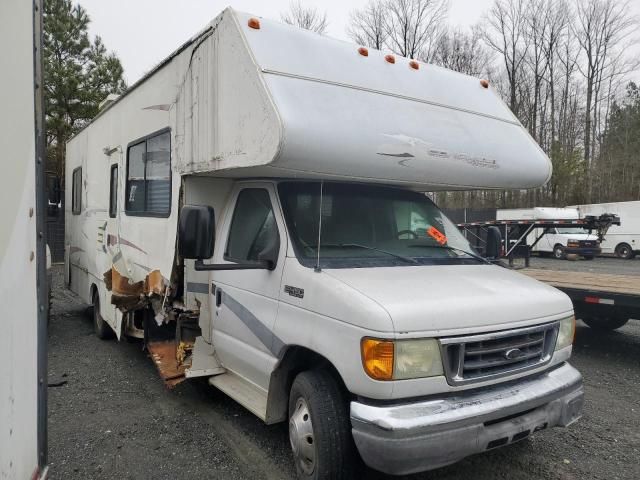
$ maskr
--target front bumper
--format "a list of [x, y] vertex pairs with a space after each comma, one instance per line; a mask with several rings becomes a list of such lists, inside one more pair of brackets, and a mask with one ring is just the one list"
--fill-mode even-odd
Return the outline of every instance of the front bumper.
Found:
[[574, 254], [582, 256], [597, 256], [601, 254], [601, 248], [599, 247], [572, 246], [567, 246], [565, 249], [565, 254]]
[[456, 462], [469, 455], [514, 442], [527, 437], [531, 433], [553, 426], [567, 426], [580, 418], [583, 404], [584, 394], [581, 374], [566, 362], [559, 367], [536, 376], [501, 385], [465, 392], [452, 396], [406, 404], [377, 406], [351, 401], [351, 419], [353, 436], [357, 447], [365, 463], [372, 468], [390, 474], [401, 475], [437, 468]]

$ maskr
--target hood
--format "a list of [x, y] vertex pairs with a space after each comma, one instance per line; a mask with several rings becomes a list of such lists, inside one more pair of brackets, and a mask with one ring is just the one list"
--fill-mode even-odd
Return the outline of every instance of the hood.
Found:
[[488, 265], [443, 265], [439, 266], [411, 266], [323, 270], [328, 274], [373, 300], [388, 312], [397, 333], [426, 332], [443, 335], [496, 330], [553, 320], [572, 311], [572, 305], [568, 296], [556, 289], [524, 275], [498, 266]]

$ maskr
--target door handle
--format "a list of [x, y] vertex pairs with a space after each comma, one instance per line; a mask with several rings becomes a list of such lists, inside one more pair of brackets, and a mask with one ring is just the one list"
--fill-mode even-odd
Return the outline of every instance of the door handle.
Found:
[[216, 299], [215, 301], [216, 307], [220, 307], [222, 302], [222, 290], [218, 287], [217, 289], [216, 287], [215, 295]]

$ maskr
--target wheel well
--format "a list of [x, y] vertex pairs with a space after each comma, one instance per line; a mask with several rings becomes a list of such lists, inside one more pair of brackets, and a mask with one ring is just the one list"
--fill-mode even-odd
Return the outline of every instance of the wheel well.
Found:
[[304, 371], [319, 368], [327, 370], [332, 376], [342, 391], [348, 395], [348, 391], [340, 374], [333, 364], [323, 356], [307, 348], [299, 346], [292, 346], [287, 348], [276, 368], [271, 375], [269, 387], [266, 417], [264, 422], [271, 424], [287, 420], [288, 416], [288, 410], [289, 392], [296, 375]]
[[620, 242], [620, 243], [616, 245], [615, 250], [617, 251], [620, 247], [625, 246], [631, 248], [629, 249], [633, 248], [626, 242]]
[[564, 248], [564, 245], [560, 243], [557, 243], [554, 245], [554, 249], [559, 248], [557, 247]]

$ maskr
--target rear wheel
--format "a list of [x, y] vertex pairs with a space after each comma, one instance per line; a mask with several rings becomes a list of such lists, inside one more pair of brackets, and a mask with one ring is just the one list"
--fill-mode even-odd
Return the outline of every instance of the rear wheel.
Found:
[[559, 259], [565, 259], [566, 256], [564, 247], [561, 245], [556, 245], [554, 248], [553, 252], [554, 258]]
[[359, 460], [351, 434], [348, 406], [341, 389], [332, 376], [326, 370], [313, 370], [300, 373], [295, 379], [291, 388], [289, 399], [289, 438], [299, 479], [322, 480], [338, 480], [356, 478], [356, 471], [359, 465]]
[[629, 320], [628, 318], [617, 316], [610, 317], [586, 317], [582, 319], [584, 323], [588, 325], [591, 328], [596, 330], [607, 331], [614, 330], [620, 328], [626, 324]]
[[634, 256], [632, 247], [628, 244], [624, 243], [620, 243], [622, 244], [617, 245], [615, 250], [616, 256], [622, 259], [630, 259]]
[[113, 337], [113, 331], [109, 325], [105, 322], [100, 313], [100, 304], [99, 295], [97, 291], [93, 295], [92, 303], [93, 307], [93, 318], [94, 330], [97, 337], [103, 340], [105, 340]]

